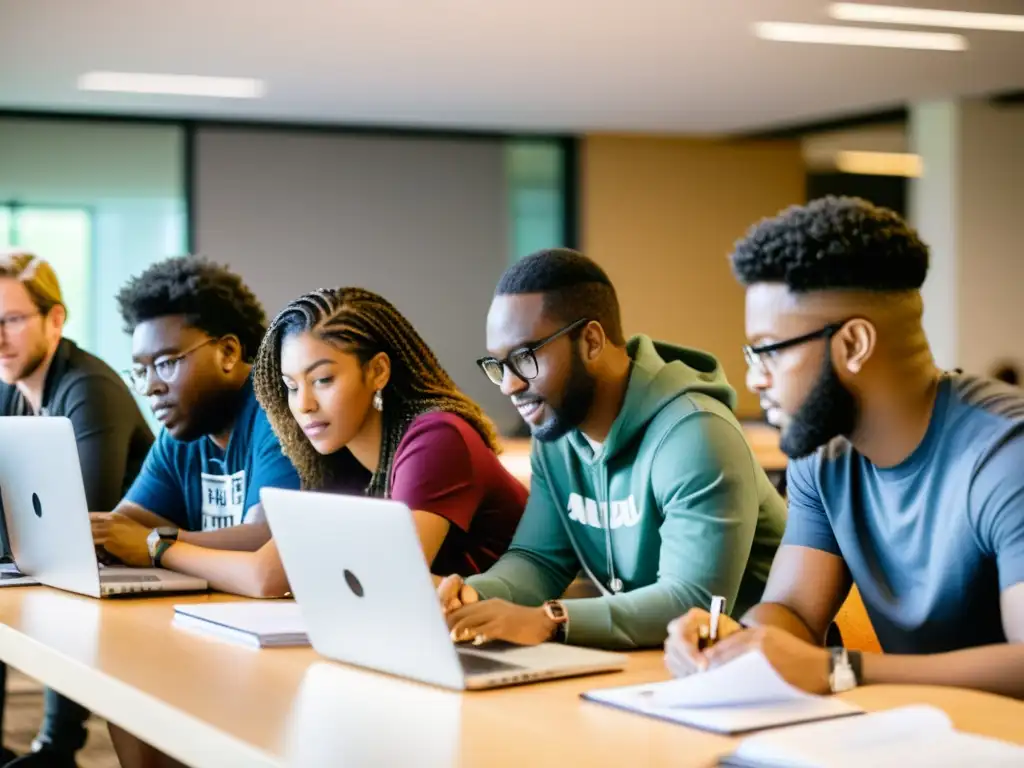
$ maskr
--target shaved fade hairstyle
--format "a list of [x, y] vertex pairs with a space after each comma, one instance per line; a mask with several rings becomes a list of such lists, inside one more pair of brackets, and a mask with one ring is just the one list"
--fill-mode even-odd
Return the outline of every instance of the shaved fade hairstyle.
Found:
[[618, 299], [614, 288], [606, 273], [597, 263], [580, 253], [570, 249], [559, 248], [540, 251], [524, 258], [505, 271], [496, 288], [495, 295], [540, 294], [544, 295], [544, 309], [549, 314], [566, 325], [583, 318], [600, 323], [609, 341], [616, 346], [625, 346]]
[[730, 258], [734, 274], [743, 285], [772, 282], [785, 284], [793, 294], [832, 290], [848, 290], [884, 293], [916, 291], [923, 285], [929, 265], [929, 251], [916, 232], [896, 213], [858, 198], [828, 196], [803, 205], [791, 207], [754, 225], [735, 246]]

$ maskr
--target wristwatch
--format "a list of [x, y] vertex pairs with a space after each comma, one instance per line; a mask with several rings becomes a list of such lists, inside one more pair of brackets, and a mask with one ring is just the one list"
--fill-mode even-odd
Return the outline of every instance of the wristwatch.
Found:
[[829, 685], [832, 693], [841, 693], [857, 687], [861, 681], [861, 656], [859, 651], [849, 651], [841, 647], [833, 647], [828, 649], [830, 653], [830, 664]]
[[147, 547], [153, 567], [160, 567], [160, 562], [163, 555], [170, 546], [177, 541], [179, 532], [178, 528], [170, 527], [159, 527], [152, 530], [147, 537]]
[[568, 614], [564, 606], [560, 601], [554, 600], [549, 600], [543, 604], [542, 608], [549, 619], [556, 624], [555, 632], [550, 639], [556, 642], [564, 643], [567, 641], [569, 618]]

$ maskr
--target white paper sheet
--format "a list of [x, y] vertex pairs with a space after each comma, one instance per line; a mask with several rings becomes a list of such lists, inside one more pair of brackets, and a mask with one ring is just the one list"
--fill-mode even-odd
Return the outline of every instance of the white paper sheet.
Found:
[[770, 727], [857, 714], [864, 710], [837, 698], [814, 696], [789, 685], [777, 674], [761, 653], [753, 652], [744, 655], [723, 666], [684, 678], [654, 684], [593, 691], [583, 694], [586, 699], [666, 720], [722, 733], [737, 733]]

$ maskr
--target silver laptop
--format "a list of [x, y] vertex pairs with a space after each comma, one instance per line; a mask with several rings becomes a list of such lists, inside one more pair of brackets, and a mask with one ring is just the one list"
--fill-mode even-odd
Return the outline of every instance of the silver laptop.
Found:
[[261, 493], [263, 506], [293, 592], [303, 614], [311, 644], [320, 654], [335, 660], [452, 689], [483, 689], [555, 678], [620, 670], [627, 661], [622, 655], [552, 643], [531, 647], [506, 645], [491, 647], [453, 645], [409, 509], [404, 504], [376, 499], [264, 488]]
[[13, 559], [19, 571], [45, 585], [93, 597], [160, 592], [202, 591], [209, 587], [204, 580], [151, 568], [101, 567], [97, 560], [76, 441], [70, 420], [62, 417], [21, 417], [0, 417], [0, 495]]

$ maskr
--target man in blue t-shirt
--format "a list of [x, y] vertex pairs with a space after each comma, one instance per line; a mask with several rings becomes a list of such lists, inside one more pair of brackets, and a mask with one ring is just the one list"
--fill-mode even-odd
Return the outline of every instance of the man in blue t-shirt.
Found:
[[[198, 257], [177, 257], [155, 264], [124, 286], [117, 299], [128, 331], [132, 334], [133, 360], [130, 376], [137, 391], [148, 398], [154, 414], [163, 427], [135, 482], [113, 512], [92, 514], [94, 539], [112, 554], [131, 566], [158, 565], [187, 573], [194, 569], [190, 561], [176, 563], [173, 556], [177, 544], [254, 551], [271, 538], [266, 524], [236, 527], [247, 521], [263, 487], [298, 489], [299, 480], [256, 400], [251, 383], [251, 365], [265, 329], [265, 314], [259, 302], [236, 274]], [[214, 588], [241, 594], [260, 595], [261, 585], [227, 568], [212, 573], [202, 572]]]
[[[673, 626], [666, 648], [668, 665], [677, 675], [717, 665], [751, 650], [759, 650], [786, 680], [813, 693], [845, 690], [858, 684], [901, 683], [965, 686], [1024, 699], [1024, 392], [1004, 384], [959, 373], [946, 373], [936, 368], [922, 326], [921, 288], [928, 268], [928, 249], [897, 215], [855, 198], [824, 198], [760, 223], [736, 246], [731, 264], [746, 289], [748, 384], [760, 397], [770, 422], [782, 428], [781, 448], [793, 459], [788, 471], [789, 521], [761, 603], [737, 621], [722, 619], [718, 642], [705, 652], [697, 651], [700, 628], [709, 621], [705, 612], [692, 611]], [[862, 654], [823, 647], [827, 630], [854, 583], [858, 588], [885, 654]]]
[[[256, 400], [251, 381], [251, 366], [265, 330], [265, 314], [258, 300], [237, 275], [204, 259], [189, 256], [169, 259], [152, 266], [122, 288], [117, 300], [133, 345], [131, 379], [137, 392], [147, 397], [156, 419], [164, 425], [133, 485], [112, 513], [92, 513], [94, 540], [126, 564], [140, 567], [156, 565], [204, 577], [214, 589], [246, 595], [261, 596], [267, 589], [253, 569], [238, 569], [230, 558], [217, 557], [219, 549], [258, 551], [271, 537], [265, 521], [249, 525], [262, 487], [299, 488], [299, 480]], [[119, 753], [133, 754], [144, 764], [165, 761], [156, 750], [111, 723], [109, 732]]]

